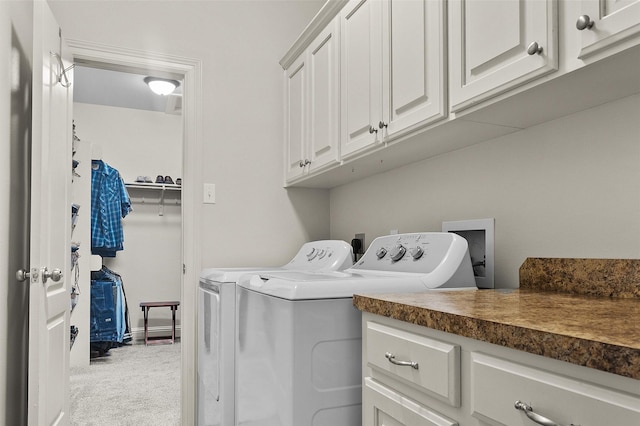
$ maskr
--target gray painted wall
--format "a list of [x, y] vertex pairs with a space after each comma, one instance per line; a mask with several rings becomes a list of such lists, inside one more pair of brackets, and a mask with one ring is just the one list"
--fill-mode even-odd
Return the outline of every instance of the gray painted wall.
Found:
[[638, 258], [640, 250], [640, 96], [635, 95], [454, 152], [410, 165], [333, 189], [331, 197], [331, 238], [350, 239], [357, 233], [365, 233], [367, 242], [396, 228], [401, 232], [440, 231], [442, 221], [495, 218], [495, 268], [496, 287], [518, 287], [518, 269], [527, 257]]

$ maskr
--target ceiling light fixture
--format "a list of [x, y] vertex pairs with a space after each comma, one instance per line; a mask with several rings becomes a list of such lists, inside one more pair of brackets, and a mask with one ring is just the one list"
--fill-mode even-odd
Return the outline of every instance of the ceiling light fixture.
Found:
[[177, 80], [159, 78], [155, 77], [145, 77], [144, 81], [149, 87], [153, 92], [159, 95], [166, 95], [171, 94], [180, 84]]

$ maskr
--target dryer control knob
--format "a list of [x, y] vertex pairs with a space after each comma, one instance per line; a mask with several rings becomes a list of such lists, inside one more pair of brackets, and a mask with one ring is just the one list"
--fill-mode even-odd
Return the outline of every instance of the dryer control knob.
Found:
[[312, 250], [306, 255], [309, 261], [313, 260], [317, 255], [318, 254], [318, 250], [315, 249], [317, 248], [312, 248]]
[[406, 251], [405, 247], [400, 244], [399, 244], [391, 250], [390, 255], [391, 259], [394, 261], [398, 261], [403, 258], [404, 254], [405, 255]]
[[413, 248], [409, 251], [411, 256], [416, 260], [420, 259], [423, 256], [424, 252], [424, 251], [420, 246]]
[[378, 259], [382, 259], [387, 253], [387, 251], [383, 246], [376, 251], [376, 255]]

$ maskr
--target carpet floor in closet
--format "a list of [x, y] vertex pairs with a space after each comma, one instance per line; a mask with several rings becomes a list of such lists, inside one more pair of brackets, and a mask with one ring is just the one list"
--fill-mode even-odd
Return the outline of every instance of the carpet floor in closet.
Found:
[[181, 398], [180, 393], [180, 378], [181, 358], [180, 345], [178, 341], [172, 345], [153, 345], [135, 344], [111, 349], [107, 356], [92, 359], [89, 367], [80, 367], [70, 368], [71, 425], [94, 426], [160, 425], [165, 426], [180, 425]]

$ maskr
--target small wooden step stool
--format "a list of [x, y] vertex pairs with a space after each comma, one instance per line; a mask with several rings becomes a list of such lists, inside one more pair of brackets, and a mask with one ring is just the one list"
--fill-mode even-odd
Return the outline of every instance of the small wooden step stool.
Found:
[[[177, 301], [168, 301], [166, 302], [141, 302], [140, 306], [144, 314], [145, 345], [163, 343], [175, 343], [175, 317], [176, 311], [181, 302]], [[169, 307], [172, 312], [172, 331], [171, 338], [159, 339], [149, 339], [148, 334], [148, 317], [149, 311], [151, 307]]]

